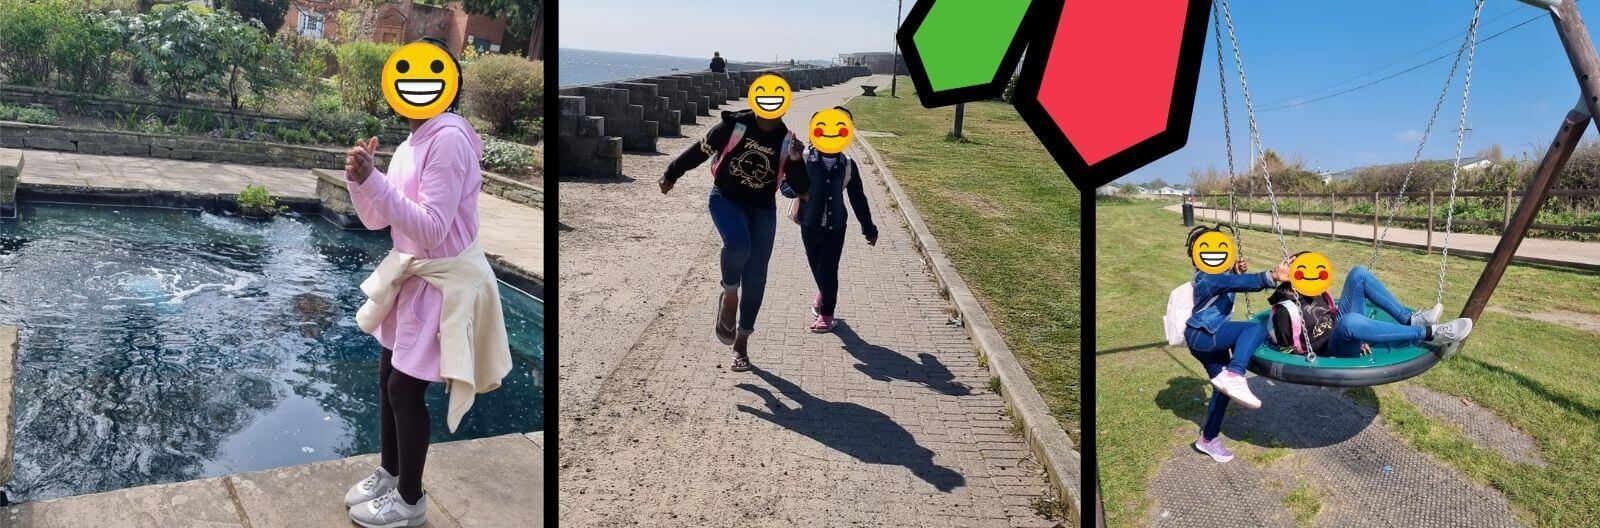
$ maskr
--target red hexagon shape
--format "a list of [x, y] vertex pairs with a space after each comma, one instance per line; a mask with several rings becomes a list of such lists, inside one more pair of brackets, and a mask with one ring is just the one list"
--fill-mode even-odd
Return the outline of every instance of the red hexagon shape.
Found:
[[1035, 25], [1029, 28], [1029, 46], [1013, 104], [1072, 181], [1082, 190], [1093, 189], [1179, 149], [1186, 144], [1205, 38], [1211, 0], [1159, 0], [1138, 3], [1136, 9], [1125, 3], [1082, 0], [1066, 0], [1045, 8], [1054, 10], [1032, 19]]

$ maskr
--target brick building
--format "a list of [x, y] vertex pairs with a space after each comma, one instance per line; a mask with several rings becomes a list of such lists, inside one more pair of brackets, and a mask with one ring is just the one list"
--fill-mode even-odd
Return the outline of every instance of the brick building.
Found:
[[[465, 12], [460, 0], [443, 0], [423, 3], [415, 0], [392, 0], [379, 6], [369, 20], [371, 27], [364, 36], [378, 42], [398, 43], [411, 42], [424, 37], [435, 37], [447, 43], [452, 53], [459, 54], [469, 45], [483, 51], [502, 52], [517, 52], [528, 48], [527, 41], [517, 41], [506, 33], [506, 21]], [[361, 4], [362, 0], [293, 0], [287, 13], [283, 30], [318, 38], [329, 38], [339, 33], [339, 14]]]

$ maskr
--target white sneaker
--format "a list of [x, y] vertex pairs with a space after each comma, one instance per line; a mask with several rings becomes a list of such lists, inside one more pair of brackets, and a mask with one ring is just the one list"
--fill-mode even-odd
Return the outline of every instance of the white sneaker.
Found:
[[353, 507], [349, 511], [349, 515], [355, 523], [365, 528], [396, 528], [421, 526], [426, 523], [427, 498], [426, 493], [414, 504], [406, 504], [396, 488], [384, 495]]
[[1408, 321], [1408, 326], [1421, 326], [1437, 324], [1442, 314], [1443, 308], [1442, 304], [1437, 303], [1434, 307], [1428, 310], [1420, 310], [1412, 314]]
[[1249, 389], [1245, 376], [1224, 370], [1215, 377], [1211, 378], [1210, 382], [1215, 388], [1247, 408], [1256, 409], [1260, 408], [1262, 403]]
[[396, 489], [398, 482], [397, 477], [390, 474], [380, 466], [374, 470], [373, 474], [354, 485], [346, 492], [345, 501], [347, 508], [372, 500], [387, 494], [392, 490]]
[[1471, 332], [1473, 325], [1473, 320], [1465, 318], [1461, 318], [1445, 323], [1434, 325], [1432, 329], [1434, 336], [1432, 340], [1427, 341], [1428, 345], [1433, 345], [1441, 349], [1442, 357], [1447, 358], [1454, 355], [1459, 350], [1460, 344]]
[[1219, 436], [1208, 442], [1203, 439], [1198, 439], [1193, 445], [1196, 450], [1211, 457], [1215, 461], [1219, 463], [1226, 463], [1230, 461], [1234, 458], [1234, 454], [1227, 448], [1223, 444], [1221, 437]]

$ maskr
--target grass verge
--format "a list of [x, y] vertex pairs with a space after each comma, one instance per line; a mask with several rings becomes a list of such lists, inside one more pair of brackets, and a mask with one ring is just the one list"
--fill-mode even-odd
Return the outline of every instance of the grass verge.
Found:
[[[1467, 397], [1532, 437], [1549, 465], [1544, 467], [1509, 462], [1496, 452], [1475, 445], [1452, 426], [1426, 416], [1390, 385], [1375, 392], [1381, 423], [1413, 447], [1504, 493], [1526, 522], [1540, 526], [1593, 526], [1600, 510], [1600, 416], [1600, 369], [1593, 368], [1600, 335], [1526, 316], [1490, 311], [1478, 320], [1471, 340], [1458, 356], [1409, 381], [1443, 393]], [[1169, 203], [1109, 202], [1097, 206], [1097, 268], [1103, 270], [1096, 285], [1097, 438], [1108, 520], [1111, 526], [1141, 526], [1149, 503], [1145, 489], [1174, 445], [1190, 440], [1204, 402], [1186, 397], [1164, 403], [1156, 394], [1174, 378], [1190, 380], [1197, 390], [1205, 381], [1185, 349], [1166, 349], [1159, 325], [1169, 290], [1189, 278], [1192, 268], [1182, 248], [1184, 229], [1177, 214], [1159, 209]], [[1600, 274], [1512, 265], [1490, 302], [1518, 312], [1562, 311], [1600, 319]], [[1432, 301], [1437, 284], [1439, 255], [1386, 248], [1373, 269], [1402, 301], [1415, 305]], [[1325, 252], [1341, 271], [1369, 261], [1371, 243], [1288, 236], [1289, 251], [1312, 249]], [[1451, 256], [1444, 299], [1447, 316], [1458, 312], [1486, 263], [1480, 259]], [[1268, 232], [1243, 230], [1245, 257], [1261, 270], [1280, 255], [1276, 238]], [[1266, 296], [1255, 294], [1254, 309], [1262, 310]], [[1235, 317], [1244, 313], [1242, 297]]]

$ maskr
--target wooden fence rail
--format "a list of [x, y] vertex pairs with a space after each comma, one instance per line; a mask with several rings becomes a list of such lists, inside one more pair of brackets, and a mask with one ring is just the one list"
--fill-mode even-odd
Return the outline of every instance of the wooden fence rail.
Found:
[[[1330, 210], [1326, 213], [1330, 226], [1329, 237], [1338, 238], [1334, 224], [1342, 219], [1358, 224], [1370, 221], [1373, 229], [1373, 244], [1377, 243], [1384, 223], [1424, 224], [1426, 228], [1426, 250], [1431, 251], [1433, 247], [1433, 234], [1438, 224], [1437, 191], [1406, 192], [1401, 198], [1427, 198], [1428, 216], [1394, 216], [1391, 221], [1387, 215], [1386, 199], [1395, 199], [1396, 194], [1368, 193], [1331, 193], [1311, 196], [1313, 200], [1321, 201], [1325, 198]], [[1507, 227], [1513, 213], [1512, 200], [1526, 195], [1526, 191], [1508, 189], [1504, 191], [1457, 191], [1456, 198], [1501, 198], [1505, 202], [1503, 217], [1498, 221], [1457, 218], [1452, 221], [1457, 225], [1503, 229]], [[1228, 223], [1235, 223], [1239, 213], [1270, 214], [1271, 210], [1257, 210], [1234, 193], [1217, 193], [1196, 196], [1210, 205], [1210, 220], [1221, 222], [1223, 214], [1228, 214]], [[1292, 211], [1280, 205], [1278, 212], [1281, 224], [1286, 224], [1291, 214], [1296, 222], [1295, 232], [1302, 237], [1305, 233], [1307, 195], [1297, 193]], [[1531, 229], [1555, 232], [1591, 234], [1600, 234], [1600, 226], [1533, 223]], [[1373, 207], [1372, 214], [1335, 212], [1339, 202], [1350, 202], [1357, 199], [1370, 200]], [[1565, 189], [1548, 191], [1551, 196], [1575, 198], [1600, 197], [1600, 189]], [[1221, 201], [1224, 197], [1227, 201], [1224, 211]], [[1203, 210], [1199, 215], [1203, 218], [1207, 216]]]

